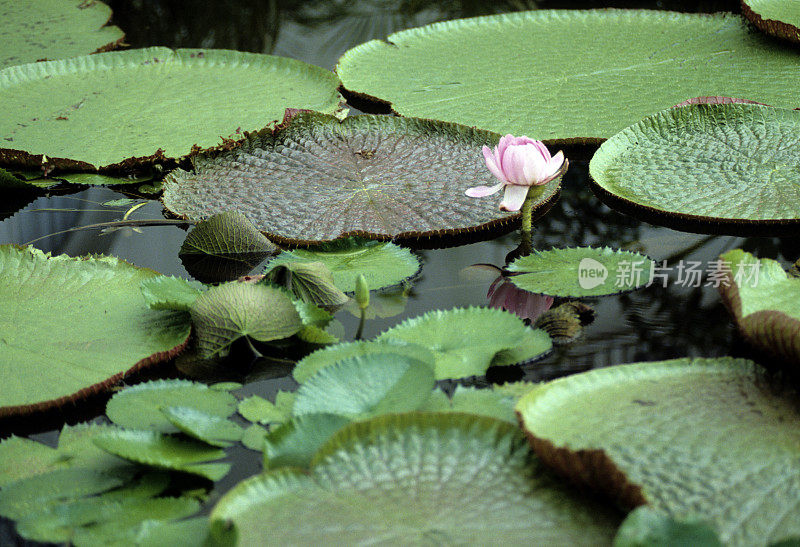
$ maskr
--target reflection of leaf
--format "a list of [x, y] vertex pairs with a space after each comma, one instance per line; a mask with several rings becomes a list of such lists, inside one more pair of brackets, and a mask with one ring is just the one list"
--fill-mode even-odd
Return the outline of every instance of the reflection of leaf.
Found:
[[273, 283], [285, 287], [293, 293], [297, 298], [324, 308], [336, 308], [349, 301], [349, 297], [342, 292], [334, 283], [333, 275], [323, 262], [316, 261], [291, 261], [274, 265], [267, 272], [264, 278]]
[[[445, 237], [495, 228], [510, 227], [520, 214], [499, 211], [495, 202], [467, 197], [464, 190], [478, 184], [493, 184], [493, 176], [486, 168], [480, 147], [498, 143], [499, 135], [468, 127], [421, 119], [363, 115], [339, 120], [333, 116], [305, 111], [294, 116], [290, 122], [248, 137], [242, 144], [226, 152], [194, 156], [194, 172], [176, 170], [165, 178], [163, 203], [170, 211], [185, 218], [199, 219], [224, 210], [239, 210], [275, 242], [312, 244], [355, 235], [376, 239]], [[539, 215], [551, 206], [560, 188], [557, 180], [545, 185], [533, 208]], [[335, 279], [337, 270], [329, 265]]]
[[276, 544], [363, 544], [379, 538], [386, 544], [492, 544], [593, 545], [609, 543], [618, 522], [616, 516], [557, 482], [539, 463], [532, 460], [518, 427], [496, 420], [459, 414], [420, 413], [388, 415], [347, 426], [326, 442], [313, 458], [310, 475], [293, 470], [275, 470], [246, 480], [227, 493], [212, 511], [211, 522], [233, 521], [242, 544], [260, 544], [266, 537]]
[[725, 358], [640, 363], [597, 369], [541, 384], [520, 399], [515, 407], [538, 455], [561, 473], [608, 494], [627, 507], [647, 504], [677, 520], [696, 519], [706, 520], [719, 535], [723, 544], [739, 545], [766, 544], [800, 534], [800, 506], [797, 502], [797, 486], [800, 482], [800, 427], [800, 415], [792, 394], [781, 395], [768, 388], [762, 370], [749, 361]]

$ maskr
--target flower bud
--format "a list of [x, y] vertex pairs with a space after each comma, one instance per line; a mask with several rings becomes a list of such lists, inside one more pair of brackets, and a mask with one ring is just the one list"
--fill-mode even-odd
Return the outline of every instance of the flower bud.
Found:
[[360, 309], [364, 310], [368, 307], [370, 298], [369, 296], [370, 290], [365, 277], [363, 274], [359, 274], [356, 280], [355, 299]]

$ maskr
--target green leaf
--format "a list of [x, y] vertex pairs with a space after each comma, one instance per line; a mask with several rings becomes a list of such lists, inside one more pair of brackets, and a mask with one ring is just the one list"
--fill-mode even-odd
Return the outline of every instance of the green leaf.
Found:
[[228, 392], [211, 389], [205, 384], [183, 380], [156, 380], [135, 385], [127, 388], [114, 395], [107, 404], [106, 411], [108, 418], [120, 426], [133, 429], [144, 429], [166, 433], [175, 433], [181, 431], [163, 413], [164, 409], [175, 406], [191, 408], [202, 413], [224, 419], [233, 414], [236, 408], [236, 398]]
[[256, 424], [252, 424], [244, 430], [244, 431], [241, 441], [244, 446], [249, 449], [261, 452], [264, 448], [264, 444], [267, 433], [266, 429]]
[[441, 390], [434, 390], [427, 401], [418, 410], [437, 412], [459, 412], [485, 416], [508, 422], [517, 425], [517, 419], [514, 413], [514, 406], [515, 400], [512, 396], [506, 395], [490, 389], [479, 389], [457, 385], [451, 398]]
[[[7, 68], [0, 72], [0, 101], [4, 106], [4, 115], [0, 123], [0, 133], [7, 138], [0, 150], [0, 162], [24, 162], [28, 165], [40, 165], [40, 155], [47, 155], [47, 165], [94, 170], [101, 167], [126, 168], [187, 156], [194, 147], [208, 148], [220, 145], [220, 137], [242, 139], [244, 130], [256, 130], [282, 118], [286, 107], [306, 108], [332, 113], [339, 106], [338, 79], [328, 71], [292, 59], [224, 50], [149, 48], [101, 54]], [[221, 146], [230, 146], [230, 141], [223, 141]]]
[[3, 22], [0, 32], [0, 43], [4, 44], [0, 58], [0, 69], [46, 59], [66, 58], [112, 49], [120, 45], [124, 38], [124, 33], [116, 26], [107, 25], [112, 15], [111, 8], [99, 1], [88, 2], [81, 0], [39, 0], [35, 3], [0, 0], [0, 12]]
[[320, 245], [311, 249], [296, 249], [283, 252], [267, 264], [267, 273], [281, 265], [289, 265], [294, 263], [321, 262], [332, 272], [334, 282], [341, 290], [351, 293], [355, 291], [357, 277], [363, 274], [371, 290], [376, 290], [398, 284], [418, 273], [421, 267], [419, 260], [410, 250], [388, 242], [380, 242], [351, 237]]
[[406, 415], [388, 415], [347, 426], [326, 443], [315, 456], [310, 477], [296, 471], [274, 471], [249, 478], [227, 493], [212, 511], [211, 523], [233, 521], [242, 544], [256, 544], [267, 538], [277, 544], [357, 544], [380, 540], [386, 544], [537, 544], [592, 545], [609, 543], [619, 520], [604, 509], [568, 490], [531, 458], [523, 436], [515, 426], [499, 421], [467, 415], [422, 413]]
[[105, 433], [97, 436], [94, 442], [104, 450], [127, 460], [157, 468], [175, 470], [202, 476], [213, 481], [219, 480], [227, 474], [230, 468], [230, 463], [205, 463], [211, 460], [222, 458], [226, 455], [223, 450], [210, 447], [206, 444], [195, 440], [164, 435], [154, 431], [120, 430]]
[[[715, 95], [747, 98], [781, 107], [798, 107], [796, 90], [800, 85], [796, 53], [752, 32], [743, 18], [730, 14], [687, 14], [641, 10], [539, 10], [527, 12], [444, 22], [391, 34], [386, 41], [372, 40], [345, 53], [337, 65], [337, 72], [349, 93], [369, 95], [391, 103], [392, 109], [401, 115], [435, 119], [545, 140], [599, 142], [654, 112], [667, 108], [693, 96]], [[375, 74], [389, 74], [377, 79]]]
[[348, 358], [323, 368], [302, 383], [296, 393], [293, 408], [294, 416], [319, 413], [335, 414], [354, 419], [362, 419], [386, 413], [411, 411], [420, 408], [429, 397], [435, 383], [433, 368], [430, 363], [394, 354], [377, 353], [369, 355]]
[[291, 300], [279, 289], [263, 284], [239, 282], [230, 282], [213, 287], [198, 297], [191, 309], [192, 321], [196, 330], [198, 354], [202, 357], [207, 358], [226, 355], [230, 344], [241, 337], [248, 336], [259, 341], [270, 341], [286, 338], [298, 332], [303, 325], [301, 318]]
[[[496, 145], [501, 135], [436, 121], [396, 117], [362, 115], [339, 120], [333, 116], [316, 113], [300, 113], [274, 131], [262, 131], [228, 152], [195, 156], [193, 173], [177, 170], [165, 177], [163, 202], [170, 211], [182, 217], [197, 220], [225, 210], [238, 210], [277, 243], [312, 244], [355, 235], [377, 239], [446, 237], [500, 227], [511, 228], [521, 214], [500, 211], [496, 200], [468, 198], [464, 192], [475, 185], [493, 185], [496, 181], [486, 167], [481, 151], [483, 145]], [[559, 190], [559, 179], [546, 184], [533, 206], [536, 216], [552, 207]], [[373, 289], [385, 283], [372, 283], [367, 271], [362, 271]], [[416, 272], [416, 268], [395, 279], [392, 284]], [[336, 279], [338, 268], [326, 263]], [[349, 291], [355, 287], [339, 285], [342, 290]], [[351, 272], [353, 282], [359, 271]]]
[[[39, 186], [33, 182], [34, 179], [30, 181], [18, 177], [4, 169], [0, 168], [0, 188], [6, 191], [17, 192], [35, 192], [39, 190]], [[58, 182], [56, 181], [48, 181], [54, 185]]]
[[646, 256], [634, 252], [616, 250], [606, 247], [598, 248], [580, 247], [539, 251], [517, 258], [508, 266], [508, 270], [516, 274], [508, 277], [517, 287], [530, 292], [554, 296], [579, 298], [593, 296], [604, 296], [637, 289], [646, 285], [651, 279], [654, 262]]
[[151, 309], [162, 310], [172, 310], [189, 311], [196, 298], [208, 288], [202, 283], [172, 276], [161, 276], [142, 281], [141, 290], [147, 304]]
[[124, 177], [116, 176], [112, 176], [96, 173], [63, 173], [54, 176], [59, 180], [72, 184], [95, 186], [109, 186], [133, 184], [147, 182], [153, 179], [153, 175], [133, 176], [128, 176]]
[[742, 14], [760, 29], [769, 34], [794, 42], [800, 42], [800, 7], [796, 3], [779, 0], [745, 0], [741, 1], [742, 9]]
[[278, 391], [275, 404], [257, 395], [256, 394], [241, 401], [238, 406], [238, 413], [251, 422], [256, 422], [263, 425], [275, 423], [282, 423], [286, 421], [291, 417], [295, 396], [295, 392]]
[[725, 252], [720, 258], [726, 266], [719, 271], [724, 275], [719, 281], [718, 289], [740, 332], [749, 342], [763, 351], [795, 364], [800, 364], [800, 279], [789, 275], [778, 262], [770, 259], [759, 259], [739, 249]]
[[124, 546], [131, 545], [153, 547], [171, 547], [178, 544], [189, 545], [206, 545], [210, 534], [207, 517], [199, 517], [177, 521], [158, 520], [158, 515], [154, 515], [153, 519], [144, 520], [135, 526], [122, 529], [115, 529], [108, 527], [98, 530], [93, 527], [75, 530], [74, 541], [76, 545], [106, 545], [110, 544]]
[[312, 458], [319, 448], [335, 433], [351, 421], [348, 417], [336, 414], [318, 413], [299, 416], [284, 424], [270, 431], [263, 439], [264, 462], [265, 468], [275, 468], [284, 466], [299, 467], [309, 467]]
[[115, 426], [110, 425], [87, 423], [83, 423], [73, 426], [65, 424], [58, 438], [58, 454], [67, 466], [87, 468], [97, 471], [112, 474], [126, 473], [132, 471], [130, 464], [126, 461], [110, 454], [101, 449], [93, 441], [99, 435], [118, 430]]
[[754, 104], [698, 104], [658, 112], [616, 134], [601, 146], [590, 162], [590, 172], [598, 195], [610, 205], [645, 219], [675, 227], [716, 233], [764, 224], [773, 227], [800, 225], [800, 190], [800, 138], [800, 111], [773, 108]]
[[631, 512], [620, 527], [614, 541], [614, 547], [677, 547], [690, 545], [700, 547], [719, 547], [723, 546], [713, 529], [703, 522], [695, 521], [677, 521], [647, 506], [642, 506]]
[[379, 342], [371, 341], [358, 341], [347, 343], [342, 343], [312, 352], [297, 363], [293, 371], [294, 378], [298, 383], [303, 383], [323, 368], [352, 357], [365, 356], [375, 354], [392, 354], [430, 363], [434, 363], [434, 356], [431, 350], [418, 345], [400, 340], [388, 340]]
[[515, 407], [539, 457], [565, 475], [608, 493], [624, 506], [649, 505], [676, 520], [700, 519], [709, 523], [725, 545], [765, 544], [800, 534], [800, 510], [796, 493], [800, 478], [800, 427], [800, 416], [793, 395], [780, 395], [769, 388], [762, 371], [749, 361], [726, 358], [709, 359], [689, 359], [618, 366], [577, 374], [541, 385], [524, 396]]
[[130, 370], [141, 369], [174, 356], [182, 349], [188, 340], [190, 325], [186, 313], [149, 310], [138, 287], [142, 281], [159, 275], [150, 270], [138, 268], [114, 257], [91, 257], [71, 258], [65, 255], [53, 257], [34, 248], [0, 245], [0, 386], [0, 415], [23, 414], [60, 405], [102, 390], [116, 382]]
[[241, 427], [226, 418], [204, 412], [191, 407], [175, 406], [162, 408], [162, 412], [172, 424], [185, 434], [191, 437], [205, 442], [213, 446], [222, 447], [230, 446], [235, 442], [242, 439], [243, 431]]
[[497, 309], [471, 307], [466, 309], [434, 310], [416, 318], [410, 319], [382, 333], [376, 340], [382, 342], [393, 340], [416, 344], [428, 348], [433, 352], [435, 360], [435, 376], [437, 380], [460, 378], [484, 374], [490, 365], [508, 365], [533, 360], [549, 352], [552, 348], [552, 342], [544, 331], [529, 328], [516, 315]]
[[278, 250], [242, 213], [235, 211], [226, 211], [212, 216], [206, 220], [198, 222], [189, 232], [179, 251], [179, 256], [187, 270], [195, 277], [206, 282], [219, 282], [232, 280], [249, 273], [265, 258]]
[[4, 487], [10, 483], [59, 468], [64, 466], [64, 462], [56, 450], [44, 444], [29, 439], [12, 436], [0, 442], [0, 488]]
[[337, 308], [349, 301], [349, 297], [342, 292], [335, 284], [332, 273], [323, 262], [315, 261], [289, 261], [270, 268], [264, 278], [272, 283], [284, 287], [301, 300], [324, 308]]

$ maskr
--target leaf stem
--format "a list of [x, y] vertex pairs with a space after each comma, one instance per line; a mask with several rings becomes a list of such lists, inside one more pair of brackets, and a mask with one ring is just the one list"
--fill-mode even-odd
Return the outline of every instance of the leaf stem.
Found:
[[366, 308], [360, 308], [360, 319], [358, 328], [354, 338], [354, 340], [361, 340], [365, 323], [366, 315]]

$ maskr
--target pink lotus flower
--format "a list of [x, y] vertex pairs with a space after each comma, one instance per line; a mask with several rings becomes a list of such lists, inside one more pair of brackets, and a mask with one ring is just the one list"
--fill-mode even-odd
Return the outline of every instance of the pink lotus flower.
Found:
[[495, 177], [502, 182], [494, 186], [479, 186], [468, 189], [466, 195], [472, 197], [482, 197], [491, 195], [505, 187], [504, 197], [499, 208], [505, 211], [518, 211], [522, 207], [531, 186], [542, 185], [562, 175], [566, 168], [565, 156], [560, 151], [553, 157], [542, 142], [525, 136], [515, 137], [509, 134], [501, 138], [494, 150], [485, 145], [482, 149], [486, 165]]
[[489, 307], [501, 309], [511, 312], [523, 319], [528, 319], [533, 323], [541, 314], [550, 309], [554, 301], [553, 297], [529, 292], [519, 288], [505, 277], [501, 275], [494, 280], [488, 291]]

